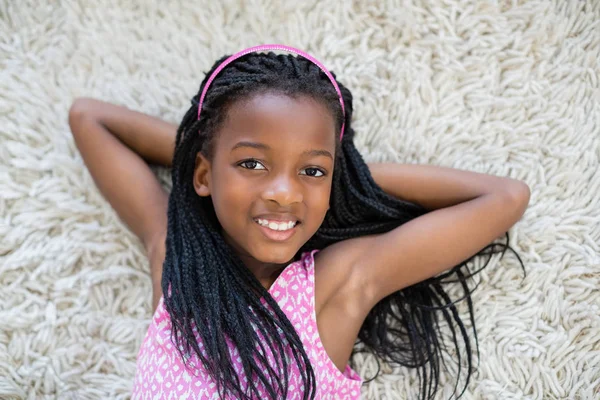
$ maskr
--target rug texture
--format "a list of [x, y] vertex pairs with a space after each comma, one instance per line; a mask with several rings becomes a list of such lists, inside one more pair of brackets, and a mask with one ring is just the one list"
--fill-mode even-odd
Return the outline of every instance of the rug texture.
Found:
[[[354, 94], [356, 143], [367, 161], [435, 164], [525, 180], [532, 190], [530, 207], [510, 232], [510, 245], [520, 254], [527, 270], [525, 279], [514, 253], [496, 256], [473, 283], [481, 282], [473, 297], [481, 356], [464, 399], [599, 399], [600, 387], [600, 3], [596, 0], [469, 1], [453, 0], [359, 1], [246, 1], [62, 0], [58, 1], [0, 0], [0, 399], [122, 399], [130, 397], [137, 353], [151, 318], [149, 266], [142, 245], [98, 192], [75, 146], [66, 120], [73, 98], [88, 95], [179, 123], [205, 73], [217, 58], [260, 43], [282, 43], [304, 49], [325, 63]], [[415, 399], [418, 392], [417, 371], [383, 364], [379, 378], [363, 386], [364, 399]], [[450, 398], [457, 369], [455, 361], [442, 376], [438, 399]], [[373, 356], [357, 355], [357, 372], [366, 380], [378, 370]], [[153, 168], [169, 190], [169, 170]], [[463, 300], [458, 307], [465, 319], [467, 307]]]

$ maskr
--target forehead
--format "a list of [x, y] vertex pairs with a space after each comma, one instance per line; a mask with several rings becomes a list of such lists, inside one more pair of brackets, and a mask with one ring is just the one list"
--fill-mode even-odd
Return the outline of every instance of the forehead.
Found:
[[332, 153], [335, 148], [336, 131], [334, 119], [327, 107], [319, 102], [307, 96], [292, 97], [282, 94], [272, 93], [256, 94], [249, 98], [235, 102], [229, 108], [225, 119], [218, 133], [218, 147], [231, 147], [241, 140], [252, 140], [262, 142], [272, 147], [285, 146], [295, 148], [300, 152], [309, 147], [317, 147], [329, 149]]

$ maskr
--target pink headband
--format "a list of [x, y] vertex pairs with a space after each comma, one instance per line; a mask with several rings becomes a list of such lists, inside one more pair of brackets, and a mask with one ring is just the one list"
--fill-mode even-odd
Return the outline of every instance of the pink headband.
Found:
[[[333, 85], [338, 95], [345, 121], [345, 109], [341, 92], [335, 80], [331, 74], [318, 60], [306, 53], [298, 49], [288, 46], [276, 44], [271, 44], [269, 45], [261, 45], [245, 49], [231, 56], [221, 63], [209, 78], [204, 88], [199, 101], [198, 114], [198, 120], [199, 120], [203, 102], [209, 86], [218, 74], [228, 65], [235, 60], [252, 52], [257, 52], [267, 50], [281, 50], [297, 54], [302, 56], [309, 60], [319, 67], [327, 76]], [[343, 136], [345, 123], [342, 123], [340, 138], [340, 141]]]

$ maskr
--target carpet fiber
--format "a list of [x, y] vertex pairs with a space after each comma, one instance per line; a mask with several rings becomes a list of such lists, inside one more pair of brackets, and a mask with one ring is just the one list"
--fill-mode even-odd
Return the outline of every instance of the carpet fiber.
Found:
[[[529, 209], [511, 231], [510, 243], [521, 256], [528, 272], [525, 280], [515, 255], [508, 251], [503, 259], [495, 256], [486, 270], [474, 279], [482, 282], [473, 296], [481, 359], [464, 399], [591, 399], [600, 397], [600, 87], [600, 2], [595, 0], [469, 1], [452, 0], [360, 1], [351, 2], [201, 1], [64, 0], [51, 2], [0, 0], [0, 399], [78, 399], [129, 398], [136, 356], [151, 316], [149, 267], [142, 247], [97, 190], [78, 153], [68, 127], [67, 112], [75, 96], [91, 96], [179, 123], [205, 72], [218, 57], [256, 44], [278, 42], [305, 49], [326, 64], [354, 94], [356, 143], [367, 160], [435, 164], [525, 180], [533, 192]], [[383, 365], [381, 376], [362, 388], [365, 399], [415, 398], [418, 391], [416, 371]], [[366, 380], [377, 371], [377, 362], [370, 356], [356, 357], [359, 374]], [[438, 399], [450, 397], [456, 372], [455, 362], [443, 376]], [[169, 189], [169, 170], [154, 168]], [[459, 308], [466, 320], [466, 303], [461, 301]]]

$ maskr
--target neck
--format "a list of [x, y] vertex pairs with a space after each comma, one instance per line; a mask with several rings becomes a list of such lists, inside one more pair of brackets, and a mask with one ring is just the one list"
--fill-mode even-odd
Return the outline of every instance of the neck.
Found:
[[268, 290], [291, 260], [287, 263], [282, 264], [274, 263], [266, 263], [256, 259], [239, 247], [237, 245], [224, 231], [221, 231], [226, 242], [231, 246], [233, 250], [240, 258], [244, 264], [257, 279], [264, 288]]
[[259, 261], [248, 255], [238, 253], [238, 255], [244, 264], [258, 280], [265, 289], [269, 290], [272, 285], [281, 273], [287, 264], [264, 263]]

